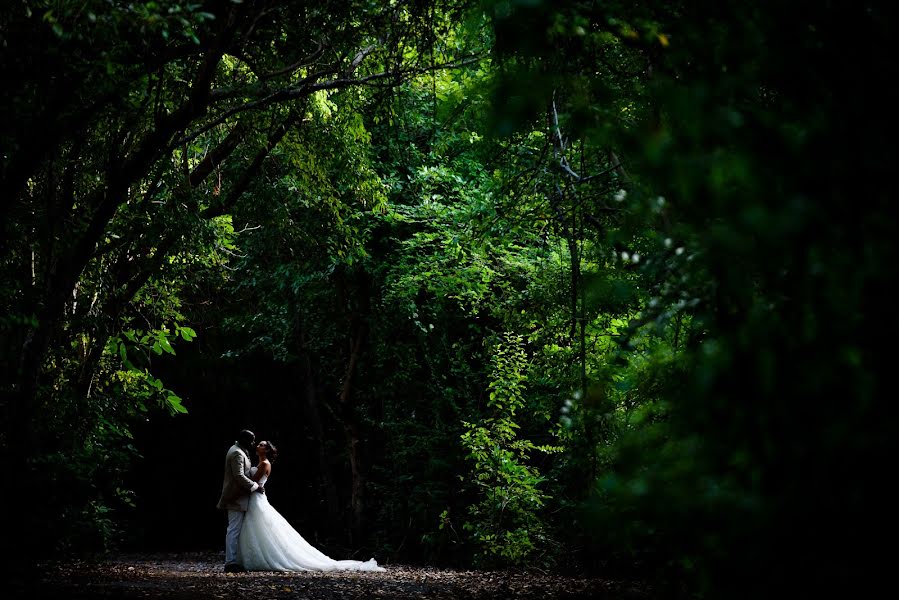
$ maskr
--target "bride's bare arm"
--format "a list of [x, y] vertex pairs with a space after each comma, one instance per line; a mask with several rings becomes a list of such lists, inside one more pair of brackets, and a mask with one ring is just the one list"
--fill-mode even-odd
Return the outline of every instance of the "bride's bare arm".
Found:
[[268, 461], [260, 463], [257, 467], [257, 471], [252, 478], [257, 484], [263, 476], [269, 475], [271, 471], [271, 465]]

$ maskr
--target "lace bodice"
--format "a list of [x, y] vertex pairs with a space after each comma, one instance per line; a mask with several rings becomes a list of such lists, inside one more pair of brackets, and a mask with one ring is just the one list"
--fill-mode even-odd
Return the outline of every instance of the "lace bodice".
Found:
[[[265, 475], [264, 475], [259, 479], [258, 483], [260, 486], [264, 486], [269, 476]], [[253, 478], [258, 470], [258, 467], [254, 466], [250, 468], [250, 475], [251, 479]]]

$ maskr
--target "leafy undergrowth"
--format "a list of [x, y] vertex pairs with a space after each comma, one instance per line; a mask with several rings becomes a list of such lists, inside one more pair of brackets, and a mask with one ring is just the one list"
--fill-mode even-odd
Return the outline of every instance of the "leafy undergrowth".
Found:
[[178, 554], [128, 555], [95, 562], [73, 561], [47, 567], [40, 578], [21, 591], [23, 597], [54, 598], [72, 600], [91, 598], [160, 598], [194, 600], [248, 598], [326, 600], [348, 600], [368, 598], [401, 599], [435, 598], [444, 599], [472, 599], [502, 598], [528, 600], [607, 598], [635, 600], [651, 597], [646, 588], [635, 583], [594, 578], [572, 578], [534, 572], [494, 571], [456, 571], [388, 564], [386, 573], [279, 573], [274, 572], [222, 573], [223, 554], [217, 553], [182, 553]]

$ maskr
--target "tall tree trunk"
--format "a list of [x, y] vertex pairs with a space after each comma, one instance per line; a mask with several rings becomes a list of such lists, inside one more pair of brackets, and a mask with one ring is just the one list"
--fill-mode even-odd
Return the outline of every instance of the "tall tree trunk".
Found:
[[355, 545], [360, 543], [362, 539], [364, 500], [364, 485], [365, 481], [360, 459], [359, 446], [360, 438], [357, 424], [352, 421], [348, 421], [343, 424], [349, 453], [352, 480], [351, 491], [350, 521], [351, 543]]
[[46, 354], [64, 316], [65, 305], [70, 298], [80, 276], [94, 254], [96, 246], [121, 203], [128, 197], [129, 187], [145, 175], [151, 167], [163, 154], [173, 136], [207, 111], [212, 81], [226, 44], [234, 31], [229, 29], [223, 32], [216, 46], [204, 58], [193, 83], [189, 96], [177, 110], [159, 120], [156, 128], [148, 133], [134, 153], [115, 164], [109, 164], [107, 184], [96, 189], [93, 194], [85, 199], [85, 205], [94, 207], [85, 230], [74, 242], [63, 259], [49, 270], [39, 306], [37, 328], [26, 337], [21, 352], [18, 393], [14, 398], [11, 413], [10, 432], [14, 447], [36, 447], [32, 427], [35, 400]]
[[315, 375], [312, 366], [312, 361], [306, 346], [306, 335], [298, 317], [297, 322], [297, 333], [300, 349], [300, 359], [304, 382], [304, 405], [307, 422], [315, 439], [321, 484], [324, 489], [327, 511], [330, 522], [334, 523], [338, 522], [339, 508], [338, 494], [332, 473], [331, 463], [326, 452], [325, 434], [321, 416], [319, 396], [317, 392]]
[[351, 537], [353, 544], [357, 543], [361, 538], [364, 503], [364, 477], [360, 455], [360, 434], [355, 414], [355, 402], [351, 392], [352, 388], [351, 382], [356, 370], [360, 350], [365, 334], [363, 327], [359, 326], [357, 322], [350, 345], [350, 356], [339, 398], [340, 412], [351, 469], [351, 501], [350, 524]]
[[342, 300], [341, 305], [349, 308], [349, 355], [338, 399], [339, 413], [345, 437], [351, 470], [351, 501], [350, 524], [352, 543], [357, 544], [362, 538], [365, 478], [361, 455], [361, 440], [360, 429], [355, 410], [356, 406], [352, 383], [357, 371], [362, 348], [367, 336], [367, 326], [366, 319], [369, 307], [369, 285], [365, 273], [357, 272], [354, 293], [349, 290], [350, 286], [343, 275], [339, 277], [337, 283], [338, 297]]

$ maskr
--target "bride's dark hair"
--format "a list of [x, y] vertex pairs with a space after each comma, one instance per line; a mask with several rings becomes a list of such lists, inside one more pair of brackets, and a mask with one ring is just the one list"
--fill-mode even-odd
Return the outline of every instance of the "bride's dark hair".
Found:
[[273, 463], [276, 458], [278, 454], [277, 448], [273, 445], [271, 441], [266, 440], [265, 455], [268, 460]]

